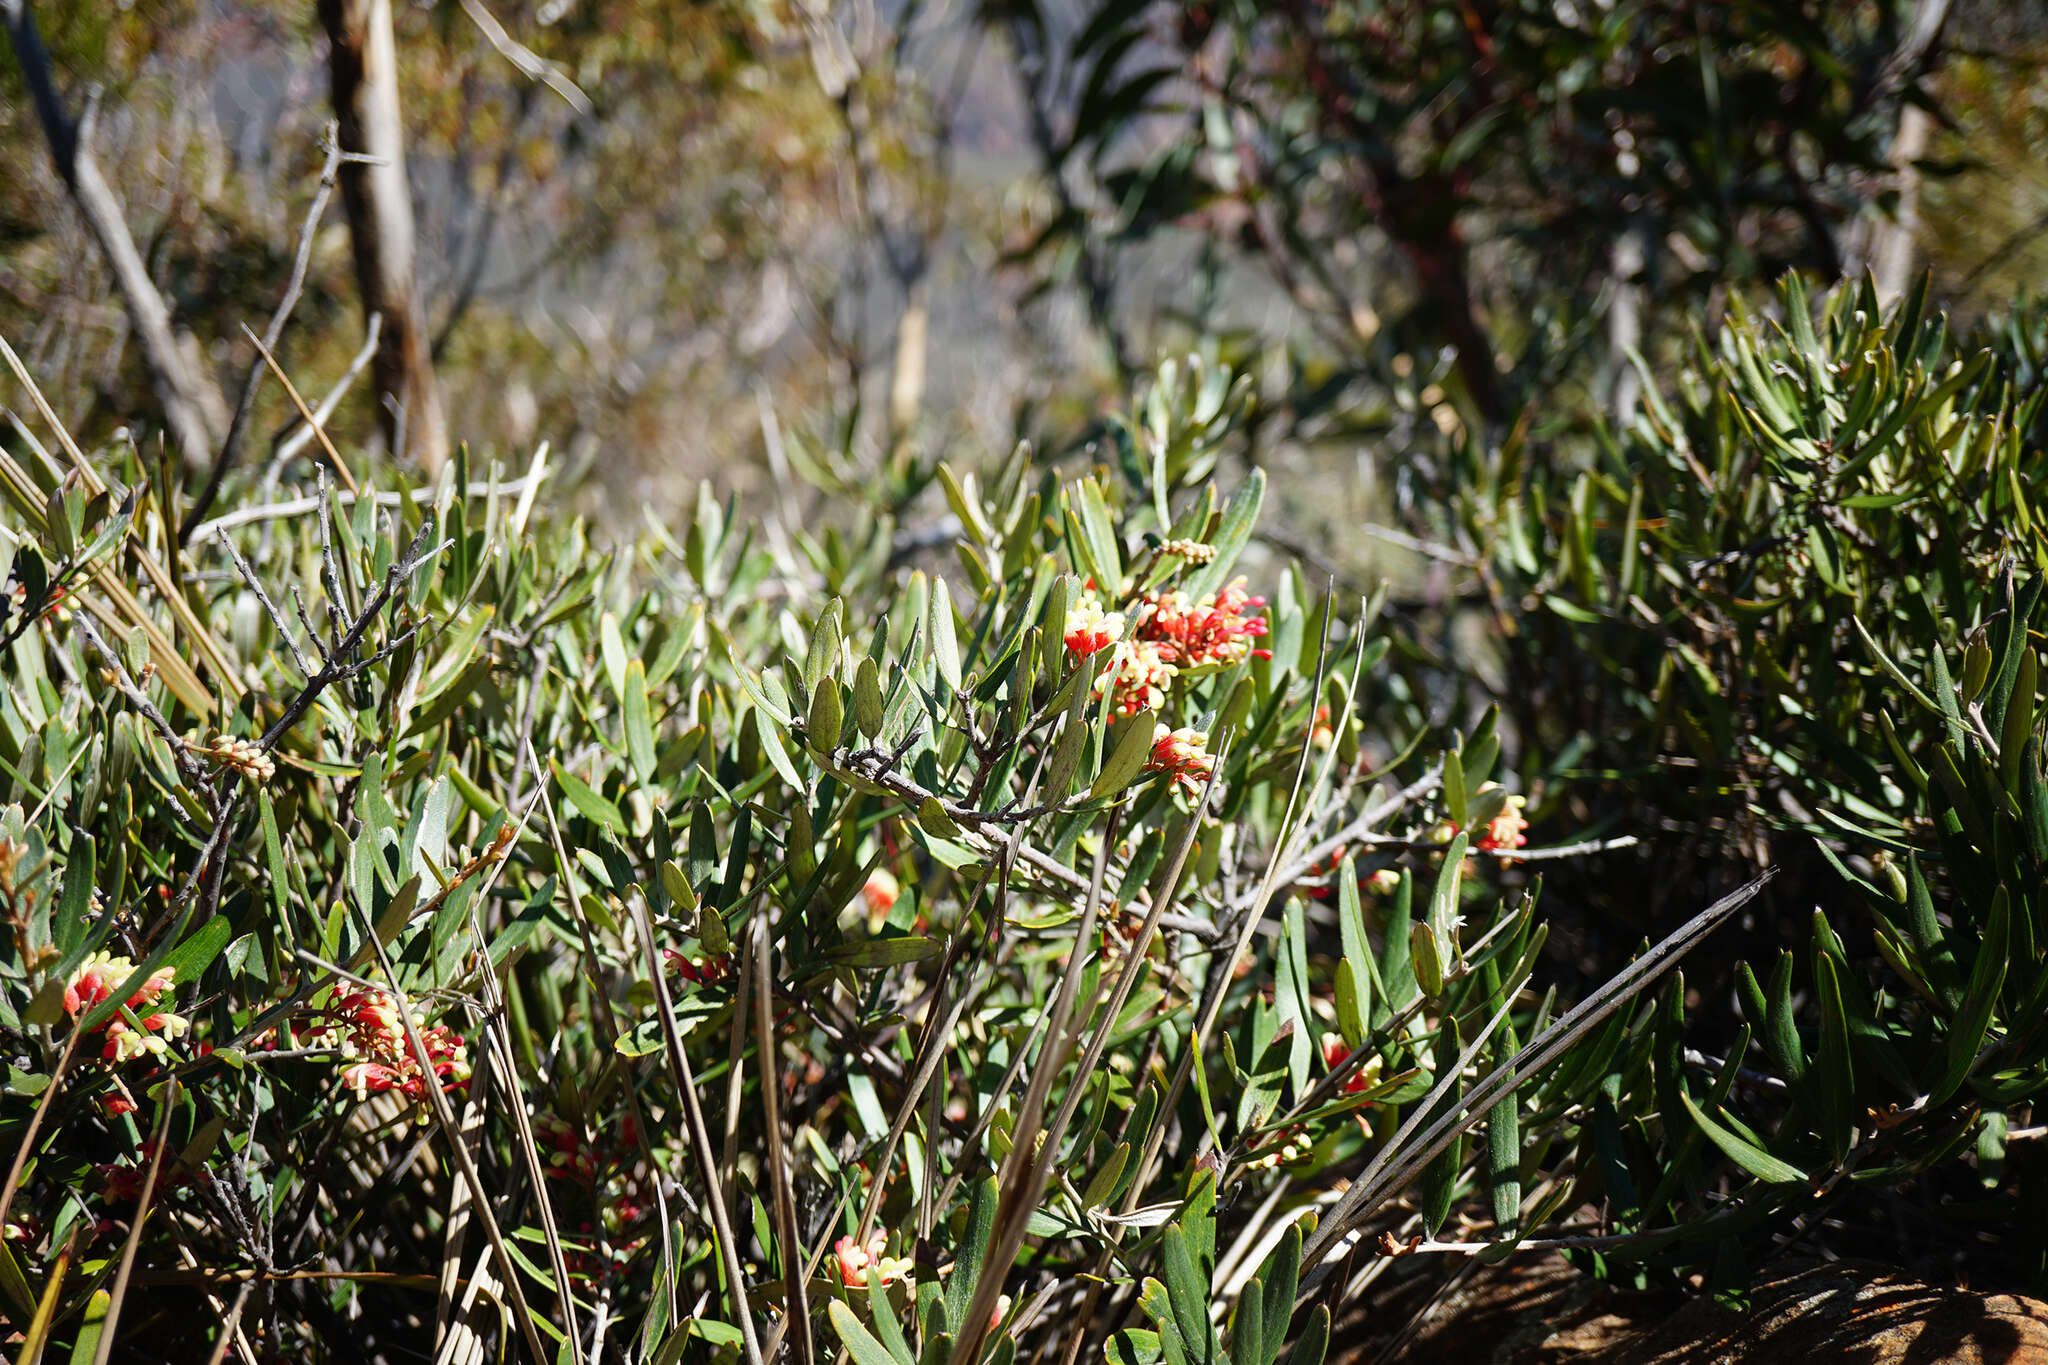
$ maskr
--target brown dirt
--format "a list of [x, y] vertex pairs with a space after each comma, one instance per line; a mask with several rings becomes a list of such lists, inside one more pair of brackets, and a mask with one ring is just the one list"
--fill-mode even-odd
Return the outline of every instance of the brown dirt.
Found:
[[1439, 1361], [1485, 1365], [1778, 1365], [1782, 1362], [1838, 1362], [1844, 1365], [2048, 1365], [2048, 1303], [2022, 1296], [1981, 1293], [1929, 1284], [1883, 1266], [1864, 1262], [1790, 1263], [1762, 1272], [1751, 1287], [1746, 1311], [1732, 1311], [1708, 1297], [1626, 1292], [1589, 1281], [1558, 1261], [1546, 1260], [1480, 1274], [1442, 1298], [1419, 1331], [1391, 1357], [1378, 1344], [1332, 1355], [1341, 1365], [1436, 1365]]

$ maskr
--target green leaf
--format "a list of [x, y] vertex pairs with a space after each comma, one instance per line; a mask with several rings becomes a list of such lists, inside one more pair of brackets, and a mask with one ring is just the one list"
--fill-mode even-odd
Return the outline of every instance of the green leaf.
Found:
[[1120, 548], [1114, 525], [1099, 484], [1093, 478], [1081, 480], [1078, 489], [1081, 522], [1090, 557], [1099, 571], [1097, 584], [1105, 601], [1114, 601], [1121, 597], [1123, 590], [1123, 572]]
[[1340, 1032], [1347, 1049], [1354, 1049], [1364, 1041], [1368, 1031], [1367, 1004], [1360, 985], [1358, 973], [1349, 958], [1340, 960], [1337, 966], [1335, 985], [1335, 1006]]
[[1182, 1225], [1174, 1224], [1166, 1228], [1161, 1241], [1161, 1265], [1175, 1328], [1196, 1362], [1214, 1359], [1213, 1335], [1208, 1316], [1208, 1285], [1200, 1273], [1189, 1245], [1188, 1234]]
[[1110, 757], [1088, 792], [1089, 799], [1101, 799], [1115, 795], [1130, 785], [1144, 767], [1154, 746], [1158, 722], [1153, 711], [1143, 710], [1123, 722]]
[[[1521, 1149], [1518, 1093], [1510, 1089], [1491, 1110], [1488, 1117], [1488, 1172], [1492, 1212], [1497, 1232], [1510, 1235], [1517, 1229], [1522, 1195], [1520, 1177]], [[1495, 1067], [1509, 1067], [1518, 1048], [1512, 1023], [1504, 1021], [1494, 1045]]]
[[1131, 1148], [1129, 1142], [1119, 1142], [1082, 1191], [1082, 1208], [1092, 1209], [1111, 1197], [1120, 1180], [1130, 1155]]
[[1163, 1358], [1161, 1339], [1158, 1333], [1137, 1329], [1124, 1329], [1113, 1334], [1105, 1345], [1103, 1358], [1108, 1365], [1159, 1365]]
[[653, 780], [657, 763], [644, 662], [634, 658], [628, 663], [625, 674], [623, 717], [627, 752], [636, 774], [644, 784]]
[[865, 1272], [872, 1321], [875, 1325], [875, 1334], [898, 1365], [916, 1365], [915, 1359], [895, 1318], [894, 1311], [889, 1302], [878, 1270], [871, 1266]]
[[1184, 590], [1191, 599], [1198, 602], [1212, 597], [1228, 580], [1228, 576], [1256, 527], [1266, 489], [1266, 477], [1263, 470], [1255, 468], [1225, 508], [1217, 532], [1210, 542], [1215, 554], [1212, 559], [1184, 581]]
[[934, 580], [931, 601], [931, 638], [939, 674], [955, 694], [961, 689], [962, 673], [953, 602], [948, 585], [942, 576]]
[[2027, 741], [2034, 731], [2037, 684], [2037, 667], [2035, 651], [2024, 646], [2025, 632], [2021, 630], [2022, 647], [2017, 650], [2019, 661], [2000, 730], [2000, 778], [2009, 792], [2021, 787], [2022, 763]]
[[855, 1365], [904, 1365], [863, 1325], [855, 1314], [841, 1301], [835, 1299], [829, 1302], [827, 1310], [830, 1323]]
[[2006, 595], [2006, 611], [2001, 621], [1998, 670], [1985, 709], [1986, 723], [1995, 730], [2007, 729], [2008, 709], [2015, 698], [2026, 697], [2031, 710], [2032, 691], [2021, 686], [2019, 671], [2023, 661], [2032, 655], [2028, 629], [2033, 612], [2048, 581], [2048, 575], [2037, 574], [2015, 599]]
[[110, 1294], [103, 1289], [95, 1289], [89, 1297], [74, 1341], [71, 1359], [73, 1365], [88, 1365], [99, 1358], [99, 1348], [112, 1301]]
[[602, 659], [607, 675], [616, 695], [623, 695], [627, 655], [616, 618], [612, 613], [606, 612], [600, 620], [600, 642]]
[[938, 956], [945, 950], [941, 939], [920, 936], [876, 939], [830, 947], [823, 950], [822, 957], [832, 965], [864, 969], [878, 969], [925, 961]]
[[1756, 1147], [1709, 1118], [1684, 1090], [1679, 1091], [1679, 1100], [1705, 1136], [1741, 1168], [1759, 1179], [1771, 1184], [1791, 1184], [1805, 1182], [1808, 1178], [1804, 1172]]
[[[1857, 618], [1851, 613], [1850, 621], [1866, 649], [1885, 672], [1912, 698], [1925, 709], [1936, 716], [1944, 715], [1943, 708], [1911, 681]], [[1940, 660], [1939, 648], [1934, 651], [1935, 659]]]
[[884, 729], [885, 710], [879, 683], [878, 667], [872, 657], [863, 656], [856, 669], [854, 693], [854, 711], [857, 728], [866, 739], [875, 739]]
[[2002, 885], [1994, 892], [1962, 1008], [1951, 1024], [1945, 1046], [1944, 1075], [1930, 1097], [1933, 1105], [1941, 1105], [1961, 1087], [1975, 1068], [1997, 1004], [1999, 993], [2008, 970], [2010, 915], [2007, 889]]
[[821, 753], [829, 753], [838, 746], [843, 722], [843, 704], [838, 684], [827, 679], [813, 692], [807, 724], [807, 740], [810, 746]]
[[806, 692], [815, 695], [823, 682], [836, 676], [841, 654], [843, 603], [835, 596], [820, 613], [811, 635], [804, 663], [802, 676]]
[[550, 766], [570, 804], [584, 816], [622, 836], [627, 833], [627, 822], [622, 810], [551, 758]]
[[1260, 1279], [1255, 1276], [1243, 1285], [1229, 1322], [1229, 1347], [1235, 1361], [1249, 1362], [1253, 1365], [1265, 1365], [1264, 1345], [1265, 1335], [1264, 1311], [1265, 1307], [1264, 1287]]
[[976, 1185], [963, 1238], [956, 1251], [954, 1265], [946, 1287], [945, 1302], [947, 1323], [957, 1331], [962, 1328], [976, 1289], [994, 1226], [999, 1197], [997, 1182], [990, 1176]]
[[1317, 1305], [1310, 1309], [1307, 1324], [1286, 1358], [1286, 1365], [1322, 1365], [1328, 1348], [1331, 1326], [1331, 1315], [1328, 1306]]
[[1277, 1361], [1284, 1343], [1297, 1292], [1303, 1235], [1299, 1222], [1290, 1226], [1260, 1269], [1258, 1279], [1263, 1285], [1263, 1302], [1264, 1338], [1255, 1361], [1241, 1361], [1237, 1365], [1258, 1365]]

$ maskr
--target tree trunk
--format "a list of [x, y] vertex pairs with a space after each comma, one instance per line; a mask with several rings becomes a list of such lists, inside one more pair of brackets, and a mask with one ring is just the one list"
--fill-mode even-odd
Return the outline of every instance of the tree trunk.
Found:
[[1915, 105], [1902, 110], [1890, 157], [1898, 195], [1897, 208], [1892, 220], [1873, 226], [1869, 265], [1880, 302], [1887, 304], [1901, 297], [1910, 285], [1919, 254], [1919, 173], [1914, 163], [1925, 153], [1932, 121], [1926, 111]]
[[390, 0], [318, 0], [318, 9], [329, 40], [330, 81], [340, 147], [353, 157], [340, 167], [340, 185], [350, 226], [355, 270], [365, 312], [381, 319], [379, 344], [371, 366], [381, 427], [393, 453], [431, 474], [447, 460], [450, 442], [436, 382], [415, 277], [415, 234], [398, 101], [396, 49]]
[[106, 263], [133, 326], [171, 437], [188, 467], [205, 468], [226, 427], [226, 406], [216, 384], [180, 345], [167, 307], [130, 235], [122, 206], [99, 170], [90, 150], [92, 111], [90, 104], [83, 120], [74, 122], [54, 84], [47, 52], [25, 0], [0, 0], [0, 14], [58, 171]]

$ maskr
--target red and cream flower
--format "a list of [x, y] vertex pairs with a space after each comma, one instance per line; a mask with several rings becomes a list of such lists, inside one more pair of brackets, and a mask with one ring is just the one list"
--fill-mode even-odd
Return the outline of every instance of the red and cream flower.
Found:
[[[1378, 1083], [1382, 1067], [1381, 1058], [1376, 1054], [1367, 1059], [1344, 1080], [1340, 1091], [1345, 1094], [1357, 1094], [1368, 1090]], [[1333, 1071], [1345, 1061], [1351, 1051], [1339, 1036], [1325, 1035], [1323, 1042], [1323, 1055], [1326, 1066]]]
[[1170, 647], [1149, 639], [1122, 640], [1113, 647], [1108, 666], [1095, 684], [1094, 695], [1099, 698], [1108, 697], [1117, 714], [1129, 716], [1146, 709], [1158, 709], [1165, 705], [1167, 688], [1171, 686], [1177, 672]]
[[864, 1246], [851, 1236], [841, 1237], [835, 1244], [835, 1252], [841, 1283], [848, 1288], [857, 1288], [866, 1286], [866, 1271], [874, 1269], [884, 1286], [900, 1278], [908, 1278], [913, 1264], [909, 1258], [893, 1258], [885, 1255], [886, 1235], [877, 1230]]
[[1122, 638], [1126, 623], [1120, 613], [1106, 612], [1094, 594], [1088, 593], [1068, 609], [1063, 637], [1068, 650], [1077, 656], [1086, 657], [1110, 646]]
[[[189, 1022], [180, 1015], [151, 1008], [174, 983], [174, 968], [163, 967], [148, 975], [125, 1002], [127, 1012], [135, 1017], [135, 1025], [118, 1013], [104, 1024], [103, 1061], [126, 1061], [148, 1053], [161, 1056], [167, 1051], [167, 1040], [182, 1037], [189, 1031]], [[97, 952], [87, 957], [68, 980], [62, 1001], [67, 1014], [75, 1021], [109, 1000], [136, 969], [130, 958]]]
[[1183, 669], [1229, 666], [1249, 656], [1270, 658], [1270, 651], [1253, 648], [1251, 641], [1268, 633], [1268, 619], [1257, 611], [1265, 606], [1265, 599], [1249, 594], [1244, 577], [1237, 578], [1205, 601], [1195, 601], [1176, 589], [1150, 597], [1140, 618], [1138, 635], [1170, 647], [1170, 658]]
[[1174, 787], [1192, 796], [1199, 795], [1214, 769], [1214, 757], [1206, 751], [1207, 733], [1188, 727], [1173, 730], [1161, 722], [1156, 729], [1154, 742], [1147, 770], [1168, 774]]
[[1502, 851], [1525, 847], [1528, 823], [1523, 814], [1526, 798], [1517, 794], [1508, 796], [1502, 808], [1491, 820], [1473, 845], [1476, 849]]
[[361, 1100], [370, 1093], [397, 1090], [416, 1101], [425, 1097], [428, 1075], [444, 1091], [465, 1085], [471, 1074], [464, 1038], [446, 1025], [427, 1026], [413, 1020], [428, 1061], [423, 1071], [400, 1017], [396, 998], [381, 989], [362, 987], [337, 993], [302, 1040], [315, 1047], [328, 1046], [340, 1051], [346, 1063], [340, 1073], [344, 1084]]

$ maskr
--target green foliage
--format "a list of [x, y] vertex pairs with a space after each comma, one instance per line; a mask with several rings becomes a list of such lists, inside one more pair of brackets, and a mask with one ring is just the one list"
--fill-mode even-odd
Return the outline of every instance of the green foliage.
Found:
[[[1254, 546], [1266, 481], [1216, 486], [1234, 380], [1161, 373], [1143, 418], [1111, 421], [1100, 464], [1060, 473], [1019, 450], [976, 471], [933, 470], [960, 531], [949, 558], [892, 569], [893, 524], [867, 511], [761, 536], [706, 491], [688, 525], [600, 549], [580, 524], [451, 479], [429, 494], [287, 503], [168, 557], [159, 499], [111, 452], [78, 466], [125, 491], [71, 506], [52, 468], [5, 466], [17, 556], [71, 593], [29, 592], [0, 699], [0, 899], [11, 932], [0, 965], [10, 1177], [0, 1312], [55, 1341], [135, 1340], [184, 1257], [270, 1285], [266, 1340], [364, 1355], [423, 1339], [419, 1296], [448, 1276], [496, 1287], [441, 1329], [532, 1355], [580, 1355], [602, 1301], [615, 1349], [644, 1361], [764, 1358], [799, 1333], [877, 1365], [1057, 1359], [1077, 1329], [1109, 1361], [1316, 1362], [1360, 1270], [1352, 1249], [1507, 1257], [1588, 1206], [1603, 1224], [1561, 1243], [1613, 1274], [1725, 1266], [1791, 1219], [1973, 1164], [1998, 1195], [2005, 1133], [2028, 1123], [2048, 1069], [2038, 972], [2048, 800], [2040, 759], [2039, 561], [2010, 501], [2033, 469], [2030, 405], [2006, 402], [1998, 359], [1955, 362], [1917, 300], [1887, 319], [1845, 293], [1811, 319], [1795, 284], [1778, 328], [1732, 329], [1702, 360], [1682, 417], [1653, 409], [1599, 470], [1553, 475], [1492, 454], [1451, 511], [1551, 637], [1554, 668], [1608, 673], [1609, 751], [1727, 733], [1689, 758], [1739, 769], [1760, 741], [1797, 819], [1772, 817], [1836, 863], [1798, 949], [1731, 982], [1742, 1018], [1690, 1020], [1671, 966], [1752, 900], [1758, 883], [1724, 897], [1570, 1003], [1544, 983], [1543, 863], [1592, 879], [1621, 848], [1581, 837], [1530, 848], [1521, 792], [1550, 736], [1511, 701], [1455, 726], [1404, 728], [1421, 674], [1368, 604], [1317, 600]], [[203, 684], [193, 707], [155, 660], [159, 635]], [[1643, 781], [1632, 820], [1683, 811], [1668, 784]], [[1738, 727], [1732, 697], [1779, 699], [1783, 720]], [[1917, 588], [1876, 572], [1879, 553], [1931, 561]]]

